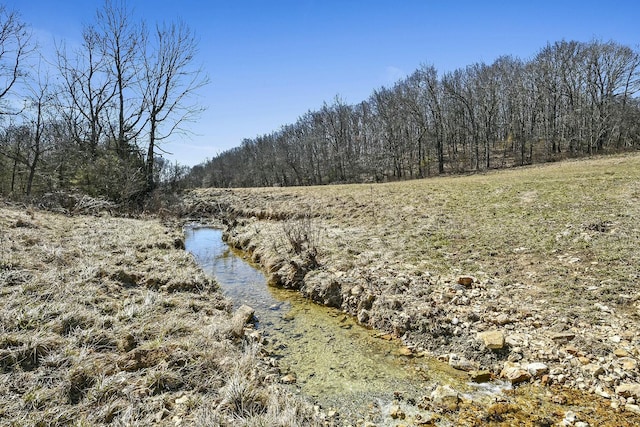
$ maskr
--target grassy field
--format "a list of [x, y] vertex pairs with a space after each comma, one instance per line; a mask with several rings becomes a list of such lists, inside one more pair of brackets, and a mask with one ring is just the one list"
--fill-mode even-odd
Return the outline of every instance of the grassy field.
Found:
[[[545, 363], [549, 374], [527, 380], [534, 384], [550, 384], [595, 394], [617, 411], [640, 412], [639, 397], [622, 390], [640, 381], [636, 367], [640, 354], [639, 293], [637, 283], [640, 273], [640, 155], [635, 154], [590, 159], [471, 175], [392, 183], [292, 188], [228, 189], [200, 189], [186, 196], [184, 211], [192, 215], [226, 216], [229, 226], [227, 234], [230, 244], [244, 249], [270, 273], [274, 284], [294, 288], [320, 303], [339, 307], [357, 317], [362, 324], [396, 334], [416, 351], [425, 351], [449, 361], [452, 353], [469, 360], [472, 367], [489, 369], [499, 377], [507, 360], [526, 370], [529, 363]], [[477, 337], [479, 333], [497, 330], [507, 341], [499, 351], [487, 349]], [[472, 285], [464, 286], [460, 276], [471, 276]]]
[[636, 155], [569, 162], [462, 177], [449, 177], [387, 184], [233, 190], [202, 190], [197, 196], [202, 200], [212, 199], [232, 206], [241, 217], [263, 219], [288, 219], [306, 215], [316, 218], [315, 225], [321, 228], [318, 244], [323, 262], [328, 265], [359, 264], [370, 259], [404, 263], [410, 268], [417, 268], [446, 278], [462, 273], [471, 273], [484, 277], [499, 278], [506, 282], [522, 282], [549, 296], [571, 292], [581, 299], [587, 296], [579, 290], [597, 286], [595, 296], [618, 303], [618, 296], [635, 290], [628, 284], [639, 278], [640, 253], [637, 249], [640, 238], [640, 157]]
[[268, 372], [259, 356], [259, 347], [244, 343], [237, 335], [237, 324], [230, 312], [230, 303], [220, 294], [216, 283], [202, 273], [188, 254], [182, 250], [182, 233], [178, 227], [164, 227], [158, 221], [86, 216], [68, 216], [0, 206], [0, 425], [20, 426], [169, 425], [313, 425], [313, 411], [276, 385], [264, 380]]
[[[509, 364], [527, 370], [530, 363], [545, 364], [545, 375], [530, 375], [503, 401], [486, 408], [462, 400], [458, 413], [448, 413], [443, 419], [458, 419], [458, 425], [553, 425], [572, 418], [595, 425], [638, 425], [640, 419], [639, 337], [640, 215], [640, 155], [625, 155], [465, 176], [383, 184], [292, 188], [196, 190], [185, 195], [177, 223], [82, 215], [69, 216], [0, 204], [0, 424], [13, 426], [86, 425], [244, 425], [251, 426], [342, 425], [319, 421], [319, 413], [278, 382], [278, 367], [268, 364], [259, 345], [237, 336], [242, 325], [213, 279], [206, 277], [183, 248], [180, 222], [189, 218], [226, 222], [228, 242], [242, 249], [269, 273], [274, 284], [299, 289], [304, 296], [354, 315], [361, 324], [401, 337], [413, 354], [425, 351], [459, 368], [485, 369], [508, 380], [502, 368]], [[498, 351], [487, 348], [477, 334], [498, 331], [506, 340]], [[427, 397], [419, 403], [441, 412]]]

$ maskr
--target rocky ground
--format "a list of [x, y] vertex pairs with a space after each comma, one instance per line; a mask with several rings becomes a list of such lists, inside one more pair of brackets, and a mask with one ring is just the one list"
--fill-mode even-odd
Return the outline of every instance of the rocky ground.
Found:
[[[245, 251], [269, 273], [272, 284], [295, 289], [319, 303], [340, 308], [356, 317], [361, 324], [400, 336], [414, 354], [426, 352], [448, 362], [454, 368], [469, 372], [470, 379], [501, 378], [518, 387], [512, 401], [526, 409], [525, 400], [541, 387], [545, 392], [537, 399], [556, 406], [549, 418], [534, 419], [532, 407], [522, 423], [534, 425], [635, 425], [640, 422], [640, 379], [637, 365], [640, 354], [639, 294], [637, 287], [640, 269], [638, 218], [640, 214], [640, 156], [632, 155], [558, 164], [482, 175], [387, 184], [283, 189], [198, 190], [186, 196], [182, 213], [194, 217], [217, 217], [226, 220], [228, 243]], [[476, 417], [474, 422], [509, 420], [507, 409], [503, 414]]]

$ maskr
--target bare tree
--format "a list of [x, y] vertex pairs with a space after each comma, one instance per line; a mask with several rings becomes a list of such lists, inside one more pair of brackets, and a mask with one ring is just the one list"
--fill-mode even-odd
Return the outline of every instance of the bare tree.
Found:
[[104, 71], [111, 74], [115, 92], [113, 101], [116, 119], [106, 121], [110, 128], [110, 136], [115, 142], [117, 155], [124, 160], [131, 154], [132, 148], [130, 143], [141, 133], [144, 125], [143, 114], [145, 109], [144, 98], [138, 89], [142, 74], [144, 62], [144, 51], [143, 47], [145, 42], [144, 25], [132, 22], [132, 11], [127, 9], [125, 1], [120, 0], [106, 0], [103, 8], [97, 11], [97, 28], [102, 39], [103, 56], [107, 59], [108, 69]]
[[145, 57], [145, 75], [144, 82], [146, 86], [145, 95], [148, 117], [148, 143], [146, 165], [146, 181], [147, 191], [151, 191], [155, 187], [154, 168], [156, 152], [159, 143], [167, 139], [177, 131], [188, 131], [183, 125], [197, 117], [203, 109], [191, 100], [198, 90], [208, 83], [208, 79], [200, 68], [193, 66], [197, 51], [197, 40], [194, 34], [183, 22], [157, 26], [152, 40], [153, 46]]
[[116, 88], [113, 77], [109, 71], [109, 58], [104, 55], [103, 44], [103, 39], [94, 26], [86, 26], [83, 31], [83, 40], [80, 48], [71, 54], [67, 52], [64, 45], [58, 46], [57, 51], [58, 68], [62, 81], [61, 98], [60, 103], [64, 105], [63, 110], [68, 123], [72, 126], [75, 136], [80, 143], [86, 146], [91, 156], [95, 156], [100, 140], [104, 136], [106, 123], [105, 117], [106, 111], [116, 94]]
[[49, 84], [48, 76], [43, 73], [39, 73], [37, 79], [29, 89], [29, 104], [26, 114], [25, 120], [31, 128], [29, 144], [29, 154], [26, 158], [26, 164], [29, 171], [25, 193], [27, 196], [31, 195], [34, 179], [42, 156], [51, 145], [47, 143], [51, 138], [47, 130], [51, 128], [52, 119], [49, 112], [53, 110], [52, 105], [53, 96]]
[[15, 113], [11, 107], [7, 105], [7, 99], [18, 82], [21, 78], [26, 76], [26, 72], [24, 69], [24, 62], [28, 56], [35, 48], [31, 40], [31, 33], [24, 22], [22, 22], [17, 12], [8, 10], [4, 5], [0, 5], [0, 104], [0, 114], [8, 114]]

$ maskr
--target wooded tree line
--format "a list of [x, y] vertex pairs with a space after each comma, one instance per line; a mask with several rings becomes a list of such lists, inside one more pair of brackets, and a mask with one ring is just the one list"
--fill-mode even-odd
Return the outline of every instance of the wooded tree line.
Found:
[[152, 191], [161, 178], [176, 181], [186, 176], [188, 168], [168, 164], [161, 156], [161, 142], [185, 128], [184, 123], [194, 118], [201, 110], [192, 97], [208, 80], [195, 63], [197, 49], [197, 37], [182, 21], [155, 25], [149, 29], [144, 21], [135, 21], [132, 12], [124, 1], [106, 0], [103, 6], [97, 10], [94, 21], [84, 26], [79, 44], [56, 41], [54, 52], [44, 52], [33, 37], [31, 30], [21, 19], [19, 13], [0, 5], [0, 195], [35, 195], [57, 191], [76, 191], [122, 203], [135, 201]]
[[433, 66], [425, 65], [391, 87], [383, 87], [374, 91], [370, 98], [356, 105], [349, 105], [338, 97], [315, 111], [310, 111], [296, 121], [272, 133], [245, 140], [240, 145], [192, 169], [189, 179], [192, 185], [225, 187], [234, 186], [312, 185], [334, 183], [382, 181], [425, 177], [438, 174], [482, 170], [551, 161], [565, 157], [635, 149], [640, 147], [640, 53], [619, 43], [597, 41], [590, 42], [562, 41], [546, 45], [530, 61], [508, 56], [501, 57], [491, 64], [479, 63], [441, 74]]

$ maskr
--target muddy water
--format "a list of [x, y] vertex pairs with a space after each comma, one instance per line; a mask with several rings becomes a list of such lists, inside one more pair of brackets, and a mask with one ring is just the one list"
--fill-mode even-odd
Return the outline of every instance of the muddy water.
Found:
[[415, 402], [429, 393], [436, 384], [448, 384], [463, 393], [468, 393], [475, 400], [491, 399], [496, 390], [490, 385], [479, 388], [467, 383], [467, 374], [451, 369], [448, 365], [426, 357], [409, 357], [401, 354], [405, 349], [399, 341], [362, 327], [340, 311], [318, 305], [300, 297], [298, 293], [267, 286], [265, 277], [260, 270], [251, 265], [222, 241], [221, 231], [210, 228], [186, 228], [186, 249], [193, 254], [205, 271], [214, 276], [235, 306], [246, 304], [256, 309], [257, 327], [267, 339], [270, 350], [285, 373], [290, 373], [296, 376], [296, 385], [303, 394], [315, 401], [326, 411], [333, 410], [351, 417], [381, 421], [379, 417], [388, 418], [390, 407], [398, 406], [409, 416], [415, 416], [419, 409]]

